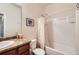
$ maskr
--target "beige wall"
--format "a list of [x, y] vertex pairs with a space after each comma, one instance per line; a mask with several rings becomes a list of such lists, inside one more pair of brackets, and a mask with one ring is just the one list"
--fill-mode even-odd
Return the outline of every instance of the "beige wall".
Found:
[[[22, 8], [22, 17], [23, 15], [22, 20], [22, 32], [25, 38], [26, 37], [28, 39], [32, 39], [36, 38], [36, 33], [37, 35], [36, 31], [37, 33], [37, 18], [41, 16], [40, 15], [44, 12], [44, 6], [43, 6], [40, 4], [21, 4]], [[29, 17], [34, 19], [34, 27], [32, 27], [26, 26], [26, 18]]]
[[48, 5], [48, 7], [46, 7], [46, 11], [45, 14], [46, 12], [49, 16], [56, 17], [60, 16], [58, 17], [62, 16], [66, 16], [72, 14], [74, 14], [74, 12], [73, 12], [75, 8], [74, 4], [75, 5], [76, 4], [68, 3], [70, 4], [66, 3], [56, 3], [54, 4]]
[[51, 47], [53, 47], [53, 40], [50, 39], [53, 39], [53, 27], [51, 27], [53, 23], [52, 22], [51, 20], [50, 22], [46, 22], [45, 27], [45, 38], [46, 46]]

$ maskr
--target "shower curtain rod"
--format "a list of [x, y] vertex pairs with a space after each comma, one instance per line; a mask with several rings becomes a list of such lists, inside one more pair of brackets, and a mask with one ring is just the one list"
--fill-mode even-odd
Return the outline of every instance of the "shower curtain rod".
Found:
[[46, 13], [45, 14], [41, 14], [40, 16], [48, 18], [51, 17], [51, 16]]

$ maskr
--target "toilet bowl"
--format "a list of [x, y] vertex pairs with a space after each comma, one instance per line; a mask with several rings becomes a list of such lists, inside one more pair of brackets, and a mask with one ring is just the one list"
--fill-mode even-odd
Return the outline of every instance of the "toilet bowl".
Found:
[[36, 40], [31, 40], [30, 47], [32, 49], [30, 49], [33, 54], [36, 55], [45, 55], [45, 53], [44, 49], [40, 48], [36, 48]]
[[45, 51], [44, 50], [40, 48], [37, 48], [33, 50], [33, 53], [36, 55], [45, 55]]

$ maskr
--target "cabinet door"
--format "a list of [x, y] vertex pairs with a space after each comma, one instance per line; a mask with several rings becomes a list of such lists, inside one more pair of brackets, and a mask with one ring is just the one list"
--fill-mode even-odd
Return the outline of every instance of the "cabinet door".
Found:
[[7, 51], [1, 54], [2, 55], [17, 55], [17, 50], [16, 49], [12, 49], [12, 50]]
[[30, 50], [29, 45], [30, 44], [24, 44], [24, 45], [19, 47], [18, 50], [18, 54], [22, 55], [20, 54], [25, 55], [29, 54], [29, 48]]

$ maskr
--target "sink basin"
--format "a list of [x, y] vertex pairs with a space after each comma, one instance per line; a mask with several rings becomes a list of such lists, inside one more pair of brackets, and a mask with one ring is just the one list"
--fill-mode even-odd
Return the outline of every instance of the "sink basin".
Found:
[[13, 41], [4, 41], [0, 42], [0, 49], [3, 48], [4, 48], [13, 44], [15, 42]]

